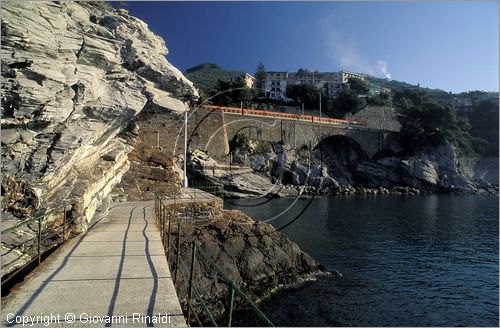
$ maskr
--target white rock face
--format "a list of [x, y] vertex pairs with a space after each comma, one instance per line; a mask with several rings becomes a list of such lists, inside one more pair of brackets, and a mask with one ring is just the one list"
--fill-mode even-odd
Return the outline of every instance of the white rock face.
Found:
[[43, 206], [55, 207], [64, 199], [76, 199], [75, 207], [86, 222], [91, 219], [95, 210], [128, 168], [127, 154], [131, 148], [117, 136], [129, 123], [134, 116], [149, 105], [176, 113], [184, 112], [189, 109], [181, 99], [198, 97], [196, 89], [165, 57], [168, 52], [163, 39], [151, 32], [145, 23], [121, 10], [115, 10], [105, 3], [93, 2], [72, 2], [2, 1], [2, 43], [1, 47], [2, 65], [2, 175], [29, 182]]

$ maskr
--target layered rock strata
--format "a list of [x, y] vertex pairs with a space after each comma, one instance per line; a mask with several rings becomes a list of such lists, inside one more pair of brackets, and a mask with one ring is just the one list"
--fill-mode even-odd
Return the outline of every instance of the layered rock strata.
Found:
[[[67, 2], [3, 1], [2, 6], [2, 119], [2, 201], [4, 216], [11, 219], [29, 216], [40, 208], [55, 208], [65, 201], [73, 201], [73, 216], [80, 218], [73, 229], [83, 232], [102, 203], [106, 203], [110, 192], [130, 166], [127, 154], [133, 149], [127, 140], [118, 136], [136, 114], [147, 108], [153, 108], [175, 114], [189, 110], [184, 100], [198, 96], [195, 88], [165, 57], [168, 51], [163, 40], [148, 29], [145, 23], [122, 10], [116, 10], [104, 2]], [[30, 201], [20, 202], [19, 197]]]

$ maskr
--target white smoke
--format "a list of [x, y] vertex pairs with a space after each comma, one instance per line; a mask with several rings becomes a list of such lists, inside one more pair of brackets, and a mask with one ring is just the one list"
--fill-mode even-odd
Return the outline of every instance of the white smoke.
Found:
[[335, 61], [341, 69], [350, 70], [359, 73], [363, 73], [372, 75], [383, 76], [390, 80], [392, 77], [388, 70], [388, 63], [384, 60], [379, 60], [375, 63], [371, 61], [368, 57], [364, 55], [357, 43], [354, 39], [350, 38], [348, 34], [340, 33], [342, 24], [339, 22], [337, 17], [331, 15], [320, 22], [320, 26], [322, 29], [325, 36], [325, 50], [327, 51], [327, 55]]
[[334, 30], [330, 30], [326, 48], [330, 57], [343, 69], [349, 70], [362, 73], [373, 74], [374, 72], [373, 67], [368, 60], [359, 49], [358, 45], [352, 40], [347, 40], [345, 36], [339, 34]]
[[378, 69], [388, 80], [391, 80], [392, 78], [391, 74], [388, 71], [387, 65], [388, 67], [388, 65], [386, 61], [382, 60], [379, 60], [377, 61]]

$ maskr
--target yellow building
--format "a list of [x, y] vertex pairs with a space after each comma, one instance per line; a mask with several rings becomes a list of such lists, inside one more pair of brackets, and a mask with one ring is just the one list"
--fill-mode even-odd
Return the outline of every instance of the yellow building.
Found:
[[254, 88], [255, 84], [255, 77], [247, 73], [246, 73], [243, 75], [233, 76], [229, 78], [229, 82], [233, 82], [238, 78], [240, 77], [244, 79], [247, 88]]
[[345, 71], [335, 72], [334, 82], [339, 83], [347, 83], [350, 78], [355, 78], [359, 79], [363, 81], [366, 81], [366, 79], [364, 75], [363, 74], [355, 73]]

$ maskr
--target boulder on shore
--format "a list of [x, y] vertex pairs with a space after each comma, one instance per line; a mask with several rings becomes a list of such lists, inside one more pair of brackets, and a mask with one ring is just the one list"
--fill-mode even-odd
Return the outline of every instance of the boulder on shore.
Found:
[[[184, 224], [181, 233], [181, 258], [185, 263], [185, 268], [180, 267], [184, 272], [179, 275], [180, 279], [177, 290], [181, 303], [185, 304], [187, 295], [187, 276], [185, 270], [190, 264], [192, 244], [187, 236], [191, 236], [198, 240], [203, 248], [242, 291], [255, 302], [268, 296], [279, 287], [293, 285], [315, 275], [322, 269], [321, 265], [305, 253], [301, 251], [297, 245], [269, 224], [255, 221], [240, 211], [234, 210], [221, 210], [213, 220], [205, 224]], [[194, 280], [199, 291], [210, 310], [219, 317], [223, 315], [227, 306], [228, 286], [225, 280], [210, 264], [204, 257], [197, 253], [194, 265]], [[176, 240], [177, 232], [176, 225], [172, 225], [172, 238]], [[240, 309], [243, 305], [240, 298], [236, 298], [236, 307]], [[202, 309], [200, 302], [195, 302], [195, 307]], [[172, 266], [171, 272], [175, 272], [175, 264]]]

